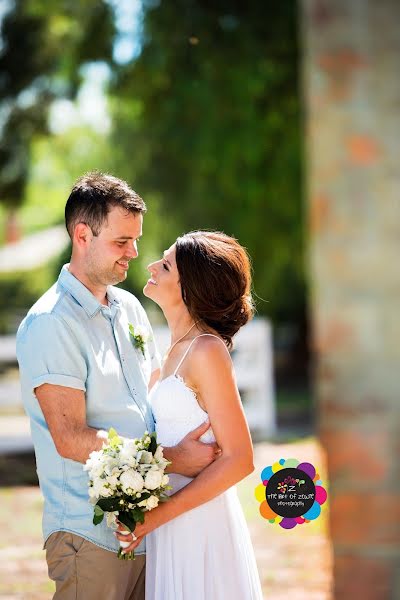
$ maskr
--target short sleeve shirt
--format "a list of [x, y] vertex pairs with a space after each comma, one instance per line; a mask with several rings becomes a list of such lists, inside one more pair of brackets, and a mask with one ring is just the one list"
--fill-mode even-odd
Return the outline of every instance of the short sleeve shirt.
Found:
[[[145, 430], [154, 431], [154, 423], [148, 399], [148, 385], [151, 373], [159, 367], [160, 362], [153, 335], [146, 313], [137, 298], [125, 290], [112, 286], [107, 287], [108, 306], [102, 305], [88, 289], [68, 271], [68, 265], [64, 265], [57, 282], [36, 302], [20, 325], [17, 335], [17, 353], [24, 406], [30, 418], [39, 480], [44, 499], [43, 533], [45, 541], [54, 531], [71, 531], [108, 550], [116, 551], [118, 546], [111, 530], [107, 528], [105, 520], [99, 525], [93, 526], [93, 509], [88, 497], [88, 476], [81, 463], [61, 457], [57, 451], [35, 393], [37, 387], [45, 383], [82, 390], [85, 394], [87, 426], [99, 429], [115, 428], [121, 435], [133, 438], [142, 436]], [[143, 350], [136, 347], [129, 331], [130, 323], [148, 331], [148, 339]], [[145, 551], [144, 540], [135, 552], [139, 554]]]

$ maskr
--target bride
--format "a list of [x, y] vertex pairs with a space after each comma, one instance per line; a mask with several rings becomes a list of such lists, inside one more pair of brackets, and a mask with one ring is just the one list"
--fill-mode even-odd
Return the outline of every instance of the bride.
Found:
[[[150, 277], [143, 292], [161, 307], [168, 322], [172, 344], [166, 354], [160, 377], [150, 392], [150, 400], [156, 424], [157, 442], [166, 447], [176, 445], [184, 436], [208, 418], [211, 426], [200, 439], [205, 442], [217, 442], [220, 452], [216, 459], [194, 479], [173, 473], [173, 464], [169, 467], [172, 490], [169, 501], [146, 513], [144, 523], [136, 525], [134, 540], [126, 552], [134, 549], [146, 535], [146, 600], [262, 600], [262, 593], [251, 541], [234, 485], [254, 470], [252, 443], [238, 391], [229, 350], [232, 346], [232, 337], [252, 316], [250, 263], [246, 252], [235, 239], [219, 232], [195, 231], [182, 236], [166, 251], [161, 259], [149, 265]], [[116, 535], [123, 541], [127, 536]]]

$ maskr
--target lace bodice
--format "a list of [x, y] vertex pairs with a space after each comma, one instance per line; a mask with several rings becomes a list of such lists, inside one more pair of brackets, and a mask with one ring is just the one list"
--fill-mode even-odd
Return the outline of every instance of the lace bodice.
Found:
[[[178, 372], [193, 345], [198, 338], [208, 336], [214, 337], [220, 341], [228, 353], [228, 351], [222, 339], [213, 334], [205, 333], [197, 336], [193, 339], [184, 353], [173, 374], [156, 382], [150, 393], [150, 401], [156, 426], [157, 440], [164, 446], [174, 446], [188, 433], [206, 421], [208, 416], [198, 403], [196, 394], [185, 382]], [[199, 440], [207, 443], [214, 442], [215, 438], [211, 426]]]
[[[199, 405], [194, 391], [190, 389], [179, 375], [174, 374], [156, 383], [150, 393], [150, 400], [154, 417], [157, 440], [163, 447], [174, 446], [188, 433], [203, 423], [207, 418], [207, 414]], [[169, 477], [172, 490], [167, 494], [172, 494], [188, 484], [193, 479], [176, 473], [170, 473]], [[206, 443], [216, 441], [211, 426], [199, 439]]]
[[[206, 421], [208, 416], [198, 403], [195, 392], [187, 386], [184, 380], [178, 373], [179, 369], [186, 357], [194, 341], [201, 336], [197, 336], [192, 341], [178, 365], [174, 373], [157, 382], [153, 387], [150, 393], [149, 398], [154, 417], [158, 443], [165, 447], [175, 446], [190, 432]], [[172, 494], [192, 480], [183, 476], [171, 473], [170, 482], [173, 488]], [[211, 427], [198, 439], [205, 443], [215, 442], [215, 437]]]
[[[202, 333], [193, 339], [178, 364], [173, 374], [160, 380], [155, 384], [150, 393], [150, 401], [156, 426], [157, 440], [162, 446], [175, 446], [191, 431], [206, 421], [208, 415], [201, 407], [197, 401], [196, 393], [188, 386], [178, 372], [194, 343], [198, 338], [208, 336], [215, 337], [226, 347], [223, 341], [217, 336], [210, 333]], [[200, 439], [204, 443], [216, 442], [211, 426]]]
[[[175, 446], [188, 433], [203, 423], [207, 418], [207, 413], [199, 406], [195, 392], [188, 387], [180, 375], [173, 374], [157, 382], [152, 389], [150, 393], [150, 400], [156, 425], [157, 439], [158, 443], [164, 446]], [[211, 427], [199, 440], [208, 443], [216, 441]]]
[[[146, 600], [220, 600], [225, 597], [234, 600], [262, 600], [262, 592], [250, 538], [235, 487], [234, 485], [207, 502], [203, 502], [150, 532], [146, 538], [147, 549], [146, 570]], [[192, 344], [187, 350], [174, 373], [156, 383], [149, 396], [155, 420], [158, 440], [163, 446], [175, 445], [189, 432], [203, 423], [207, 418], [207, 414], [199, 405], [195, 394], [179, 374], [179, 369]], [[173, 494], [190, 483], [193, 479], [171, 472], [168, 477], [172, 489], [168, 493]], [[210, 427], [201, 439], [205, 442], [215, 441], [214, 435]]]

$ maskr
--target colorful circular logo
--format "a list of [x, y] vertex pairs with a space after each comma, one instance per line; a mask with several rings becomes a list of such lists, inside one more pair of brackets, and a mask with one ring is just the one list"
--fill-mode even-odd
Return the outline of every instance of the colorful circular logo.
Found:
[[327, 493], [315, 468], [311, 463], [301, 462], [293, 457], [289, 459], [281, 459], [272, 465], [264, 468], [261, 474], [261, 483], [255, 488], [255, 497], [260, 503], [260, 514], [271, 523], [278, 523], [283, 529], [291, 529], [300, 524], [307, 523], [318, 518], [321, 512], [321, 505], [327, 500]]

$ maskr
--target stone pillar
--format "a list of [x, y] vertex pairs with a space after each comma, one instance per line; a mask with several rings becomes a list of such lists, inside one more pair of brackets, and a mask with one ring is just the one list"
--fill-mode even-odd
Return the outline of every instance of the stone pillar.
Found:
[[400, 199], [400, 0], [300, 0], [303, 51], [303, 76], [306, 117], [306, 160], [309, 236], [309, 253], [316, 404], [319, 437], [327, 452], [330, 484], [330, 529], [334, 553], [334, 600], [394, 600], [400, 597]]

